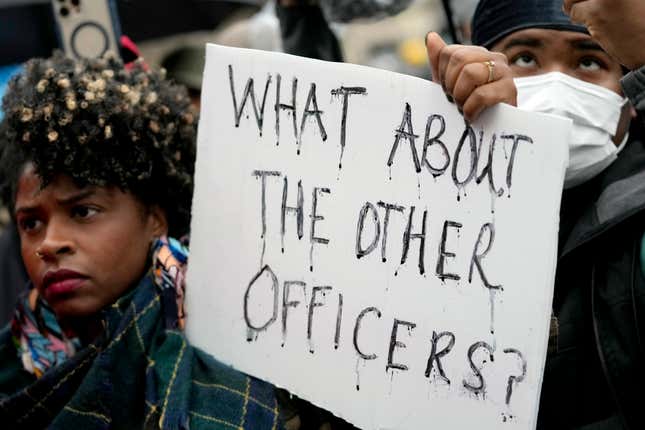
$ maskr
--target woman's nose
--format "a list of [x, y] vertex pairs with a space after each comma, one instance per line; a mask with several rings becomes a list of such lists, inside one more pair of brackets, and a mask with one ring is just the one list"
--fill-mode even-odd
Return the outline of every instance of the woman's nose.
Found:
[[36, 252], [42, 259], [54, 259], [59, 258], [67, 254], [73, 254], [74, 248], [73, 236], [63, 221], [52, 218], [49, 221], [46, 227], [46, 232], [44, 238]]

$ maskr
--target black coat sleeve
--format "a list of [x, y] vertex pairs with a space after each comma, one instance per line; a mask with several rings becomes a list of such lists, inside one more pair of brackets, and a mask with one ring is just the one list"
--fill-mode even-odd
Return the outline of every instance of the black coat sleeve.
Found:
[[27, 278], [20, 253], [20, 245], [14, 224], [10, 223], [4, 231], [0, 230], [0, 327], [5, 325], [12, 317], [16, 302], [19, 295], [26, 290]]

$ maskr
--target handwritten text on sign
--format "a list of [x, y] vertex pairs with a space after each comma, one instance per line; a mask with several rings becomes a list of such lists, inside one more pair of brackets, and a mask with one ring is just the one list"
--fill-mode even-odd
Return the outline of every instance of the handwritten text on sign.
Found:
[[476, 124], [467, 124], [437, 86], [416, 78], [351, 65], [320, 62], [282, 55], [209, 45], [207, 54], [199, 138], [187, 304], [189, 338], [220, 360], [299, 395], [365, 429], [419, 429], [432, 423], [453, 428], [534, 428], [550, 319], [559, 205], [570, 125], [566, 121], [526, 113], [503, 105], [490, 110]]

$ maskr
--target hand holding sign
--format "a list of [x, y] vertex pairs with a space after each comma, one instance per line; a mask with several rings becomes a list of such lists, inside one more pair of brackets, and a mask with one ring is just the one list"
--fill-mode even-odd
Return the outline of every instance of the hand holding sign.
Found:
[[645, 44], [645, 2], [641, 0], [564, 0], [563, 9], [570, 16], [572, 21], [586, 26], [592, 38], [596, 41], [611, 55], [628, 68], [633, 70], [645, 65], [645, 52], [642, 48]]
[[437, 33], [432, 32], [427, 35], [426, 44], [434, 82], [441, 84], [447, 96], [452, 98], [468, 121], [475, 121], [483, 110], [499, 103], [505, 103], [516, 106], [517, 102], [517, 92], [506, 56], [501, 53], [492, 52], [483, 47], [459, 45], [447, 45]]

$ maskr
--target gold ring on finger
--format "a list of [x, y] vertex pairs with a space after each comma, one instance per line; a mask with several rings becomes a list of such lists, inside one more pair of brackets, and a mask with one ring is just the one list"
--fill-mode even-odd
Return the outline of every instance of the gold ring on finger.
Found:
[[488, 79], [486, 83], [491, 83], [494, 79], [495, 61], [491, 60], [489, 60], [482, 63], [486, 66], [487, 66], [488, 70]]

